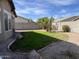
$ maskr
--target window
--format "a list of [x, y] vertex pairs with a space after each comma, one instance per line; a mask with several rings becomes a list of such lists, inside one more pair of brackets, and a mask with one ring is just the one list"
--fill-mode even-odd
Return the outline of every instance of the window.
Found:
[[4, 15], [4, 21], [5, 27], [5, 31], [8, 31], [8, 16], [5, 12]]
[[9, 27], [9, 31], [11, 28], [11, 16], [9, 14], [8, 19], [9, 25], [8, 23]]
[[12, 24], [11, 26], [12, 21], [11, 23], [12, 19], [12, 18], [11, 14], [4, 10], [4, 19], [5, 31], [7, 31], [11, 30]]
[[0, 20], [0, 34], [1, 32], [1, 18]]
[[0, 34], [1, 32], [1, 10], [0, 12]]

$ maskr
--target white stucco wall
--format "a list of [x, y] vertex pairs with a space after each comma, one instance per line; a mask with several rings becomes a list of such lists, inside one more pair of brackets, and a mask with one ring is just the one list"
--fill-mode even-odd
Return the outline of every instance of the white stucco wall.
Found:
[[70, 28], [72, 33], [73, 32], [79, 33], [79, 20], [76, 21], [72, 21], [66, 22], [60, 22], [60, 25], [58, 25], [58, 30], [62, 31], [62, 26], [64, 25], [68, 25]]

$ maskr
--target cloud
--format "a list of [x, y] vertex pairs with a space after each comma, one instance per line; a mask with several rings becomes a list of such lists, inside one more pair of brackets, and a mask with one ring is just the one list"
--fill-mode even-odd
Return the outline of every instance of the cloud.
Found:
[[26, 0], [28, 1], [24, 0], [14, 0], [14, 1], [16, 8], [16, 13], [19, 15], [29, 14], [38, 15], [44, 15], [48, 13], [49, 12], [45, 9], [44, 9], [42, 4], [38, 3], [35, 2], [37, 1], [31, 2], [33, 0]]
[[65, 18], [73, 16], [79, 16], [79, 11], [77, 11], [75, 12], [66, 13], [62, 14], [58, 14], [54, 15], [54, 18], [59, 19]]
[[[34, 19], [41, 17], [45, 17], [43, 16], [48, 17], [50, 17], [51, 16], [57, 19], [64, 17], [67, 17], [75, 15], [79, 15], [79, 11], [78, 13], [79, 9], [77, 4], [75, 5], [73, 5], [79, 1], [77, 0], [14, 0], [15, 8], [16, 6], [16, 11], [17, 15], [26, 17], [30, 17]], [[72, 5], [72, 6], [71, 7], [71, 5]], [[73, 8], [74, 8], [74, 9], [73, 10]]]
[[18, 14], [31, 14], [38, 15], [42, 15], [47, 14], [47, 10], [37, 7], [33, 8], [27, 8], [27, 7], [23, 9], [17, 9], [16, 12]]
[[75, 3], [77, 3], [75, 2], [79, 0], [46, 0], [46, 1], [55, 5], [64, 5], [62, 6], [70, 5]]
[[54, 15], [53, 17], [56, 19], [60, 18], [59, 17], [59, 15]]
[[63, 9], [59, 12], [62, 13], [67, 13], [67, 10]]
[[19, 5], [23, 5], [27, 3], [26, 2], [25, 0], [13, 0], [14, 3]]
[[31, 7], [30, 6], [34, 7], [35, 6], [39, 6], [37, 7], [42, 6], [42, 4], [38, 2], [40, 0], [37, 1], [35, 0], [34, 1], [30, 0], [13, 0], [15, 4], [15, 5], [19, 5], [24, 7], [24, 6], [28, 7], [27, 6]]

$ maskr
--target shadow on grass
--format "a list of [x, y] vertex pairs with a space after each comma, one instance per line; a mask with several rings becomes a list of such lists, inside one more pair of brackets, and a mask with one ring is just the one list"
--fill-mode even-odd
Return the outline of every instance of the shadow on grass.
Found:
[[[21, 39], [17, 39], [15, 43], [14, 44], [13, 43], [11, 47], [12, 51], [13, 51], [17, 52], [15, 51], [22, 52], [28, 52], [32, 50], [33, 49], [38, 50], [41, 49], [40, 52], [39, 50], [40, 55], [44, 54], [43, 55], [42, 57], [45, 59], [79, 59], [79, 46], [75, 44], [68, 42], [62, 40], [62, 41], [53, 37], [48, 36], [41, 34], [33, 32], [27, 32], [25, 33], [21, 33], [24, 37]], [[49, 45], [47, 48], [43, 49], [40, 48], [42, 48], [48, 45]], [[49, 44], [51, 43], [53, 43], [51, 42], [57, 42], [53, 44]]]
[[13, 51], [20, 51], [25, 52], [29, 51], [33, 49], [37, 50], [42, 48], [50, 44], [50, 43], [60, 41], [59, 39], [45, 35], [39, 33], [33, 32], [22, 32], [21, 35], [22, 33], [23, 37], [22, 39], [17, 39], [16, 42], [11, 45], [10, 49]]

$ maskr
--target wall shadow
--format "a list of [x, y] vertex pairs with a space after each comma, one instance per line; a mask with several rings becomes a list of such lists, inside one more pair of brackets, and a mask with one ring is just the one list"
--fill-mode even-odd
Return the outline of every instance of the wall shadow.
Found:
[[[53, 42], [60, 41], [59, 39], [45, 35], [34, 32], [23, 32], [21, 33], [24, 37], [21, 39], [17, 39], [11, 46], [11, 48], [13, 51], [21, 49], [20, 50], [22, 51], [23, 49], [23, 51], [35, 49], [36, 50], [40, 49], [48, 45]], [[30, 47], [31, 47], [31, 48], [30, 49]]]

